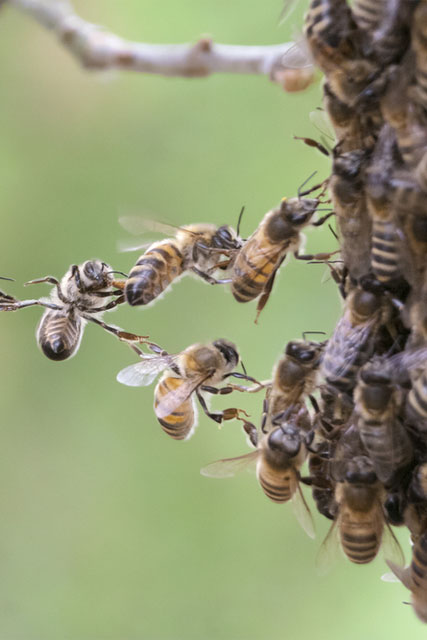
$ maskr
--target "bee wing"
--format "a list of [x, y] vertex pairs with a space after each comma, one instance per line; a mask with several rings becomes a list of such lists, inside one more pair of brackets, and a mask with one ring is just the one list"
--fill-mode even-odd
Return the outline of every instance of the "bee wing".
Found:
[[309, 118], [312, 124], [325, 136], [332, 141], [336, 140], [335, 139], [335, 134], [332, 127], [325, 110], [319, 107], [309, 113]]
[[198, 235], [198, 234], [183, 227], [174, 225], [170, 223], [162, 222], [157, 220], [136, 215], [127, 215], [119, 217], [119, 223], [124, 229], [134, 235], [139, 235], [144, 233], [148, 230], [163, 234], [169, 236], [175, 236], [177, 230], [185, 231], [192, 235]]
[[384, 582], [389, 583], [393, 583], [400, 582], [400, 580], [394, 572], [386, 572], [381, 576], [381, 580]]
[[299, 483], [297, 479], [295, 479], [297, 486], [292, 498], [292, 506], [294, 514], [298, 522], [310, 538], [315, 538], [315, 534], [313, 518]]
[[326, 348], [324, 360], [329, 355], [337, 365], [334, 371], [334, 377], [340, 378], [348, 369], [353, 362], [359, 357], [364, 344], [369, 338], [371, 334], [373, 325], [375, 321], [373, 320], [362, 325], [353, 326], [344, 315], [339, 322], [333, 335]]
[[316, 569], [320, 575], [324, 575], [330, 571], [337, 561], [341, 553], [340, 546], [339, 537], [338, 518], [332, 524], [327, 535], [319, 549], [316, 559]]
[[[296, 34], [294, 43], [283, 55], [281, 61], [281, 65], [286, 68], [297, 69], [301, 69], [313, 67], [313, 59], [303, 37], [299, 34]], [[280, 22], [284, 22], [282, 18]]]
[[407, 376], [408, 372], [420, 369], [425, 370], [427, 359], [427, 346], [412, 349], [408, 349], [403, 352], [393, 355], [385, 361], [385, 365], [393, 376], [393, 379], [399, 382], [403, 378]]
[[117, 381], [128, 386], [149, 386], [159, 374], [165, 369], [169, 367], [173, 364], [173, 357], [169, 355], [167, 356], [142, 356], [140, 361], [121, 370], [117, 375]]
[[122, 252], [145, 251], [147, 249], [155, 242], [155, 240], [140, 242], [133, 240], [128, 241], [124, 240], [125, 241], [119, 241], [117, 245], [118, 251]]
[[[390, 563], [401, 568], [405, 567], [405, 560], [403, 552], [401, 547], [396, 537], [389, 524], [385, 523], [383, 534], [382, 543], [382, 549], [384, 557], [389, 565], [390, 567]], [[382, 517], [382, 511], [381, 514]]]
[[203, 382], [206, 378], [206, 376], [199, 376], [196, 378], [188, 379], [184, 379], [181, 385], [165, 394], [154, 408], [157, 418], [161, 419], [168, 416], [172, 413], [191, 396], [191, 395]]
[[232, 477], [241, 471], [250, 467], [253, 466], [256, 461], [259, 452], [256, 450], [240, 456], [232, 458], [222, 459], [209, 464], [200, 470], [201, 475], [213, 478], [225, 478]]
[[[386, 560], [387, 564], [392, 571], [392, 575], [396, 577], [398, 581], [403, 582], [401, 583], [411, 591], [412, 586], [411, 573], [410, 566], [406, 567], [400, 566], [389, 560]], [[381, 579], [387, 582], [396, 581], [391, 579], [384, 580], [385, 576], [389, 576], [391, 574], [384, 574]]]

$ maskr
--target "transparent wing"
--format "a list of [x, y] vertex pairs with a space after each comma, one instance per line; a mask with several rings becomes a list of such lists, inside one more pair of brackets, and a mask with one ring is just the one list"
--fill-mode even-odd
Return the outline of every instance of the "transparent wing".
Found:
[[398, 566], [403, 568], [405, 564], [405, 560], [403, 552], [401, 547], [398, 541], [389, 524], [385, 523], [382, 541], [382, 549], [384, 557], [387, 562], [391, 562], [394, 566]]
[[142, 356], [140, 361], [121, 370], [116, 377], [117, 381], [128, 386], [149, 386], [161, 372], [172, 365], [174, 361], [174, 357], [169, 355], [165, 356]]
[[341, 553], [339, 538], [339, 532], [338, 519], [333, 522], [329, 531], [318, 552], [316, 559], [316, 569], [320, 575], [324, 575], [330, 571], [336, 563], [340, 557]]
[[191, 396], [191, 395], [203, 382], [206, 378], [206, 376], [200, 376], [187, 380], [183, 380], [182, 384], [161, 397], [160, 401], [155, 405], [154, 410], [157, 417], [161, 419], [167, 417], [172, 413]]
[[309, 113], [309, 118], [311, 122], [316, 128], [321, 133], [333, 142], [335, 139], [335, 134], [329, 119], [324, 109], [319, 107]]
[[302, 492], [299, 482], [296, 480], [297, 486], [292, 499], [292, 506], [294, 514], [298, 522], [310, 538], [315, 538], [314, 522], [310, 510]]
[[154, 239], [149, 241], [139, 242], [132, 240], [126, 241], [128, 240], [119, 241], [117, 244], [117, 248], [119, 252], [145, 251], [147, 249], [156, 241]]
[[295, 69], [304, 69], [313, 67], [313, 60], [304, 40], [300, 35], [295, 38], [295, 43], [284, 53], [281, 59], [281, 65], [286, 68]]
[[296, 0], [283, 0], [283, 6], [279, 16], [279, 26], [281, 26], [290, 16], [294, 10], [297, 3]]
[[392, 572], [386, 572], [381, 576], [381, 580], [384, 582], [389, 583], [395, 583], [400, 582], [399, 578]]
[[227, 478], [232, 477], [238, 473], [254, 465], [258, 456], [258, 450], [255, 450], [241, 456], [219, 460], [209, 464], [200, 470], [201, 475], [213, 478]]
[[185, 231], [192, 235], [199, 235], [183, 227], [164, 222], [161, 222], [150, 218], [146, 218], [142, 216], [134, 215], [119, 216], [119, 223], [125, 230], [134, 235], [139, 235], [149, 231], [157, 232], [169, 236], [175, 236], [177, 230]]
[[408, 349], [403, 352], [394, 355], [387, 359], [384, 364], [393, 376], [393, 379], [398, 382], [407, 375], [409, 371], [424, 370], [427, 363], [427, 347], [423, 346], [418, 348]]
[[389, 560], [386, 560], [387, 564], [393, 573], [396, 577], [398, 581], [403, 582], [401, 583], [411, 591], [412, 584], [410, 566], [404, 567], [398, 565]]
[[[362, 325], [353, 326], [345, 315], [339, 321], [333, 335], [329, 341], [325, 350], [324, 361], [329, 357], [334, 363], [334, 369], [333, 374], [337, 379], [344, 375], [355, 361], [366, 348], [366, 344], [371, 337], [375, 319]], [[329, 371], [327, 376], [331, 377]]]

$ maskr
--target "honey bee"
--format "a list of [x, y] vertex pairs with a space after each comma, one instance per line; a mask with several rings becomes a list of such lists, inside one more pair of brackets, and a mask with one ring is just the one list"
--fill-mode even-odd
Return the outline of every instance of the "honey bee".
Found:
[[396, 576], [411, 592], [411, 602], [416, 615], [422, 622], [427, 622], [427, 532], [424, 530], [415, 543], [412, 549], [412, 561], [410, 566], [404, 568], [387, 559], [387, 563]]
[[342, 258], [352, 277], [356, 279], [363, 277], [369, 272], [371, 259], [371, 222], [368, 214], [365, 191], [365, 169], [367, 162], [367, 154], [365, 150], [358, 149], [344, 153], [335, 152], [333, 162], [332, 173], [329, 184], [332, 200], [337, 218], [337, 223], [340, 237]]
[[386, 301], [380, 288], [368, 290], [365, 285], [359, 284], [350, 292], [345, 301], [344, 314], [337, 324], [334, 332], [326, 346], [321, 366], [321, 376], [325, 379], [327, 384], [339, 390], [349, 393], [355, 385], [358, 371], [367, 361], [373, 353], [375, 338], [384, 321], [387, 310]]
[[356, 411], [358, 415], [357, 427], [364, 445], [372, 461], [377, 477], [385, 486], [389, 486], [413, 460], [413, 448], [405, 427], [398, 417], [403, 400], [402, 394], [398, 385], [393, 384], [392, 378], [382, 358], [362, 366], [359, 375], [359, 380], [354, 393]]
[[[314, 537], [314, 528], [311, 514], [300, 487], [300, 469], [308, 455], [302, 433], [293, 423], [288, 423], [272, 430], [258, 439], [256, 450], [238, 457], [216, 461], [201, 469], [202, 475], [215, 478], [222, 478], [231, 477], [255, 462], [258, 481], [265, 495], [274, 502], [280, 504], [291, 500], [296, 518], [302, 527], [310, 537]], [[252, 437], [252, 441], [256, 441], [256, 437]]]
[[364, 89], [376, 79], [380, 72], [378, 63], [366, 56], [363, 50], [363, 40], [352, 15], [351, 10], [343, 0], [312, 0], [305, 18], [305, 35], [314, 59], [326, 76], [331, 91], [345, 104], [353, 106], [358, 102]]
[[[130, 306], [146, 305], [152, 302], [170, 286], [173, 281], [187, 273], [195, 274], [210, 284], [227, 284], [229, 279], [217, 280], [210, 274], [219, 269], [224, 270], [231, 267], [236, 253], [244, 243], [232, 227], [225, 225], [219, 227], [213, 224], [204, 223], [187, 225], [180, 227], [151, 222], [137, 217], [123, 217], [120, 221], [123, 226], [132, 232], [138, 232], [147, 226], [156, 231], [167, 233], [173, 232], [175, 237], [166, 239], [152, 243], [130, 271], [124, 290], [125, 300]], [[221, 256], [226, 256], [225, 260], [219, 261]]]
[[427, 65], [427, 51], [426, 47], [427, 21], [427, 7], [424, 1], [421, 1], [418, 6], [413, 16], [412, 29], [412, 47], [415, 53], [415, 87], [411, 87], [411, 98], [417, 102], [424, 110], [427, 110], [427, 89], [426, 85]]
[[392, 199], [392, 191], [390, 187], [391, 179], [398, 160], [396, 140], [393, 129], [387, 124], [382, 128], [371, 163], [367, 171], [366, 188], [367, 202], [372, 221], [372, 240], [371, 261], [372, 271], [377, 280], [385, 285], [391, 285], [399, 280], [401, 268], [400, 250], [400, 240], [391, 203]]
[[314, 389], [316, 385], [317, 373], [320, 362], [324, 344], [305, 340], [296, 340], [288, 343], [283, 355], [274, 367], [272, 384], [267, 393], [264, 405], [264, 413], [261, 428], [264, 433], [270, 431], [276, 420], [290, 409], [295, 413], [303, 407], [305, 399]]
[[234, 263], [231, 286], [232, 294], [237, 301], [244, 303], [260, 297], [257, 307], [257, 320], [270, 295], [277, 272], [288, 254], [292, 252], [297, 259], [308, 260], [316, 259], [321, 260], [327, 260], [333, 253], [322, 253], [314, 255], [299, 255], [299, 249], [303, 239], [301, 229], [310, 224], [317, 227], [324, 223], [334, 213], [329, 213], [315, 222], [310, 222], [320, 203], [320, 199], [313, 199], [298, 197], [290, 199], [284, 198], [279, 207], [268, 212], [264, 217], [256, 230], [249, 238], [238, 253]]
[[[85, 325], [89, 321], [95, 323], [121, 340], [143, 342], [148, 336], [138, 336], [109, 325], [101, 320], [102, 313], [112, 309], [124, 301], [122, 290], [124, 281], [114, 279], [111, 267], [105, 263], [98, 260], [90, 260], [78, 265], [71, 265], [60, 283], [56, 278], [49, 276], [27, 282], [26, 285], [42, 283], [46, 282], [55, 286], [48, 299], [16, 301], [0, 305], [1, 310], [13, 311], [35, 305], [47, 307], [38, 326], [36, 335], [38, 344], [43, 353], [50, 359], [57, 361], [68, 359], [78, 351]], [[109, 299], [105, 304], [100, 305], [100, 298]]]
[[405, 406], [405, 417], [409, 424], [413, 427], [418, 434], [425, 434], [427, 431], [427, 367], [424, 367], [421, 371], [414, 375], [412, 387], [407, 396]]
[[217, 423], [221, 423], [226, 420], [236, 419], [245, 420], [239, 415], [245, 411], [231, 407], [221, 412], [211, 413], [201, 392], [223, 395], [230, 393], [237, 388], [234, 384], [218, 389], [218, 384], [231, 376], [257, 383], [255, 379], [245, 374], [234, 371], [239, 362], [239, 355], [235, 345], [227, 340], [221, 339], [208, 344], [193, 344], [180, 353], [171, 355], [151, 343], [151, 347], [156, 351], [157, 355], [145, 355], [137, 347], [132, 347], [140, 356], [140, 361], [121, 370], [117, 376], [117, 381], [129, 386], [146, 386], [151, 384], [159, 373], [167, 369], [156, 386], [154, 393], [154, 412], [165, 433], [177, 440], [188, 439], [194, 432], [197, 423], [195, 396], [196, 396], [205, 414]]
[[375, 558], [386, 535], [387, 541], [386, 555], [398, 558], [401, 563], [402, 555], [400, 547], [385, 518], [383, 507], [385, 491], [382, 485], [378, 480], [372, 461], [366, 456], [357, 455], [344, 463], [343, 476], [337, 483], [335, 491], [335, 497], [338, 507], [334, 522], [321, 548], [320, 567], [325, 568], [330, 561], [330, 556], [336, 546], [336, 535], [338, 534], [342, 550], [350, 561], [357, 564], [365, 564], [370, 562]]

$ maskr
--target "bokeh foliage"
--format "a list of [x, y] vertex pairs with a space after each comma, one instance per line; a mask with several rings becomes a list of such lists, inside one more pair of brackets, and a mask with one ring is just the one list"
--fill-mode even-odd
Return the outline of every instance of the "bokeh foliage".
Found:
[[[185, 444], [168, 440], [152, 415], [152, 389], [128, 389], [115, 382], [116, 371], [134, 360], [129, 349], [92, 325], [87, 328], [78, 356], [65, 363], [51, 363], [38, 352], [33, 334], [42, 311], [34, 308], [15, 314], [1, 314], [0, 350], [3, 374], [1, 387], [2, 461], [0, 468], [1, 559], [0, 604], [0, 639], [8, 639], [246, 639], [294, 637], [356, 640], [374, 632], [378, 640], [408, 634], [414, 639], [424, 637], [425, 630], [402, 600], [409, 597], [401, 586], [381, 584], [382, 559], [365, 568], [341, 562], [331, 575], [320, 579], [314, 569], [316, 551], [329, 526], [317, 518], [318, 539], [313, 544], [298, 527], [289, 508], [268, 503], [252, 475], [221, 482], [200, 477], [199, 467], [213, 460], [243, 453], [248, 449], [238, 423], [218, 428], [203, 417], [194, 438]], [[61, 276], [70, 264], [97, 256], [127, 271], [137, 255], [117, 253], [119, 211], [148, 209], [177, 224], [202, 221], [235, 223], [242, 203], [246, 205], [243, 234], [251, 233], [264, 213], [284, 195], [292, 196], [314, 169], [326, 178], [329, 162], [291, 137], [316, 134], [308, 115], [321, 101], [318, 85], [302, 95], [287, 95], [263, 77], [215, 76], [202, 80], [169, 79], [131, 74], [90, 74], [81, 70], [48, 33], [6, 5], [0, 15], [2, 98], [0, 102], [2, 141], [0, 148], [0, 210], [2, 234], [0, 273], [17, 279], [8, 289], [19, 297], [37, 294], [20, 286], [25, 280], [50, 274]], [[151, 309], [120, 309], [105, 318], [130, 330], [146, 333], [173, 353], [194, 342], [224, 336], [237, 342], [249, 373], [266, 379], [285, 342], [307, 330], [331, 332], [340, 310], [336, 289], [321, 266], [290, 263], [281, 273], [258, 327], [253, 324], [255, 305], [236, 305], [228, 291], [186, 278]], [[130, 39], [153, 42], [185, 42], [207, 32], [221, 43], [266, 44], [289, 40], [293, 24], [300, 24], [305, 2], [300, 4], [288, 24], [276, 26], [281, 3], [264, 3], [133, 0], [126, 2], [83, 0], [75, 4], [79, 14]], [[307, 247], [317, 252], [336, 248], [328, 228], [309, 232]], [[236, 398], [257, 420], [262, 397]], [[213, 404], [226, 407], [229, 396]]]

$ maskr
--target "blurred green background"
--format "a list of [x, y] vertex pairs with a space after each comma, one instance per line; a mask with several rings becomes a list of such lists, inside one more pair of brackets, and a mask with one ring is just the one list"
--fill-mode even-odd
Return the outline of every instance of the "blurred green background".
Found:
[[[162, 432], [152, 413], [152, 389], [130, 389], [115, 382], [115, 373], [134, 360], [129, 349], [95, 326], [88, 326], [77, 357], [62, 363], [51, 362], [40, 354], [33, 337], [42, 310], [33, 308], [0, 317], [2, 460], [0, 467], [0, 639], [205, 639], [355, 638], [425, 637], [425, 630], [402, 600], [410, 598], [402, 586], [379, 582], [385, 566], [381, 558], [366, 568], [343, 562], [325, 579], [315, 574], [315, 554], [330, 525], [316, 516], [317, 536], [315, 544], [303, 534], [289, 508], [268, 502], [251, 474], [220, 482], [199, 476], [199, 468], [218, 458], [242, 454], [248, 449], [239, 424], [232, 421], [221, 429], [204, 417], [190, 442], [173, 442]], [[318, 84], [301, 95], [287, 95], [263, 77], [220, 75], [201, 80], [170, 79], [122, 73], [91, 74], [82, 70], [45, 30], [7, 5], [0, 13], [2, 99], [0, 105], [2, 137], [0, 157], [1, 274], [17, 279], [4, 287], [20, 298], [37, 293], [21, 288], [24, 281], [49, 274], [60, 277], [70, 264], [97, 257], [127, 271], [138, 255], [117, 253], [117, 242], [123, 235], [116, 220], [121, 209], [151, 210], [177, 224], [206, 221], [235, 224], [241, 205], [246, 204], [242, 233], [249, 236], [265, 212], [285, 195], [294, 196], [298, 187], [316, 168], [320, 179], [328, 174], [328, 161], [291, 137], [316, 134], [308, 115], [321, 102]], [[173, 353], [196, 341], [226, 337], [238, 343], [248, 373], [266, 379], [285, 343], [307, 329], [330, 333], [339, 314], [339, 298], [323, 267], [291, 262], [282, 272], [258, 326], [254, 326], [255, 305], [237, 305], [228, 291], [186, 277], [151, 309], [120, 309], [105, 319], [151, 337]], [[300, 3], [289, 22], [278, 28], [281, 1], [269, 3], [132, 0], [124, 2], [83, 0], [75, 4], [80, 15], [130, 39], [160, 43], [193, 41], [201, 34], [210, 34], [218, 43], [267, 44], [290, 40], [293, 25], [300, 25], [305, 3]], [[315, 251], [335, 249], [335, 241], [327, 228], [308, 233], [307, 249]], [[256, 421], [261, 413], [261, 397], [237, 398]], [[213, 402], [218, 409], [234, 405], [223, 398]], [[400, 538], [408, 553], [407, 535]], [[40, 284], [40, 296], [49, 290]]]

